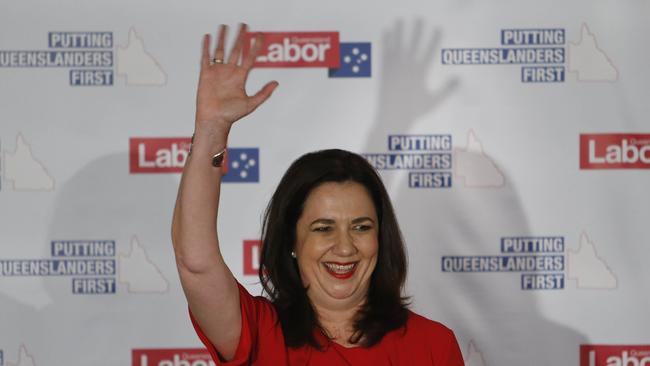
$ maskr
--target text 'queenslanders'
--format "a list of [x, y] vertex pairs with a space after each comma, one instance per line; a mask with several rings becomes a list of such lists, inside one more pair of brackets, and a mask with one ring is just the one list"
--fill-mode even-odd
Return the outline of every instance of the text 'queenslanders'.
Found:
[[503, 47], [473, 48], [445, 48], [441, 50], [441, 62], [445, 65], [490, 65], [511, 64], [536, 65], [521, 67], [521, 81], [527, 83], [552, 82], [565, 82], [566, 42], [565, 29], [559, 28], [549, 28], [547, 29], [501, 29], [501, 43]]
[[443, 64], [463, 65], [474, 64], [484, 65], [487, 64], [556, 64], [565, 62], [565, 52], [564, 48], [476, 48], [472, 49], [443, 49], [442, 60]]
[[459, 256], [442, 256], [441, 261], [441, 271], [446, 272], [466, 273], [471, 272], [534, 272], [521, 274], [521, 290], [564, 289], [565, 251], [564, 237], [556, 236], [541, 236], [537, 237], [501, 237], [501, 253], [513, 253], [509, 255]]
[[113, 32], [48, 32], [48, 50], [0, 50], [0, 67], [31, 68], [69, 68], [69, 80], [71, 86], [109, 86], [114, 84], [114, 73], [112, 68], [114, 65]]
[[0, 50], [0, 67], [109, 67], [113, 66], [113, 55], [112, 51], [48, 51], [28, 50], [24, 51]]
[[560, 271], [564, 270], [564, 256], [542, 255], [544, 256], [446, 256], [442, 258], [442, 268], [443, 272], [512, 272], [535, 271]]
[[50, 246], [52, 259], [8, 259], [0, 260], [0, 276], [12, 277], [23, 276], [27, 277], [44, 276], [83, 276], [72, 278], [72, 294], [114, 294], [116, 290], [116, 244], [114, 240], [53, 240]]
[[114, 259], [63, 259], [59, 260], [47, 259], [38, 260], [34, 259], [26, 260], [0, 260], [0, 275], [7, 276], [58, 276], [81, 275], [115, 275], [116, 264]]
[[452, 186], [452, 177], [451, 173], [452, 163], [452, 140], [451, 135], [388, 135], [388, 153], [368, 153], [363, 155], [376, 170], [409, 170], [409, 188], [447, 188]]

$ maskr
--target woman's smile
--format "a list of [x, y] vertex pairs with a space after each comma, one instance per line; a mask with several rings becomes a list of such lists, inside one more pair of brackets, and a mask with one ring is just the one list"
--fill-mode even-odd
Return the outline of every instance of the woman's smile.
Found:
[[338, 279], [347, 279], [353, 276], [355, 272], [356, 268], [358, 262], [346, 263], [328, 262], [324, 262], [323, 264], [327, 272], [334, 277]]

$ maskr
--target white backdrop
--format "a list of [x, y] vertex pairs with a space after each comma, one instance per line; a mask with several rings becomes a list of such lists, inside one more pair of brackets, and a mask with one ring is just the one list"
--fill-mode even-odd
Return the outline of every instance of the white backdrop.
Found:
[[[415, 311], [454, 328], [468, 366], [568, 365], [650, 365], [650, 309], [647, 224], [650, 213], [650, 155], [648, 41], [650, 6], [648, 2], [562, 1], [404, 1], [391, 5], [369, 1], [292, 2], [150, 1], [3, 1], [0, 19], [0, 366], [93, 365], [208, 365], [207, 356], [190, 325], [174, 262], [170, 239], [171, 215], [187, 142], [192, 130], [201, 36], [223, 23], [231, 25], [231, 37], [238, 21], [246, 21], [254, 31], [282, 32], [268, 60], [293, 57], [291, 47], [328, 43], [322, 64], [301, 58], [282, 67], [258, 68], [248, 81], [251, 93], [272, 78], [281, 84], [271, 99], [252, 115], [237, 123], [230, 137], [229, 177], [222, 190], [220, 236], [223, 252], [235, 276], [255, 294], [261, 291], [254, 272], [262, 211], [282, 174], [295, 158], [311, 150], [338, 147], [364, 154], [380, 171], [391, 194], [408, 247], [410, 264], [407, 288]], [[292, 32], [329, 32], [325, 41]], [[342, 66], [330, 75], [331, 64]]]

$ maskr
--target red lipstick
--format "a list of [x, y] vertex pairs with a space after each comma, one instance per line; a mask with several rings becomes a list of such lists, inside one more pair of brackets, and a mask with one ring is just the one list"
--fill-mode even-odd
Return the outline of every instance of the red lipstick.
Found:
[[357, 262], [342, 263], [334, 262], [325, 262], [324, 266], [327, 272], [332, 276], [338, 279], [347, 279], [353, 276], [356, 270]]

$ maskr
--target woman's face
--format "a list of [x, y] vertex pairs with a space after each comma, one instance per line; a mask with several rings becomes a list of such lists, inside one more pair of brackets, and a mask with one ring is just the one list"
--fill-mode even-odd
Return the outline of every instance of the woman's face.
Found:
[[305, 202], [302, 214], [296, 225], [296, 240], [295, 251], [303, 284], [308, 288], [308, 296], [314, 305], [335, 309], [345, 309], [358, 305], [365, 299], [371, 276], [376, 265], [378, 250], [378, 221], [375, 206], [366, 188], [359, 183], [349, 181], [341, 183], [333, 182], [324, 183], [312, 190]]

